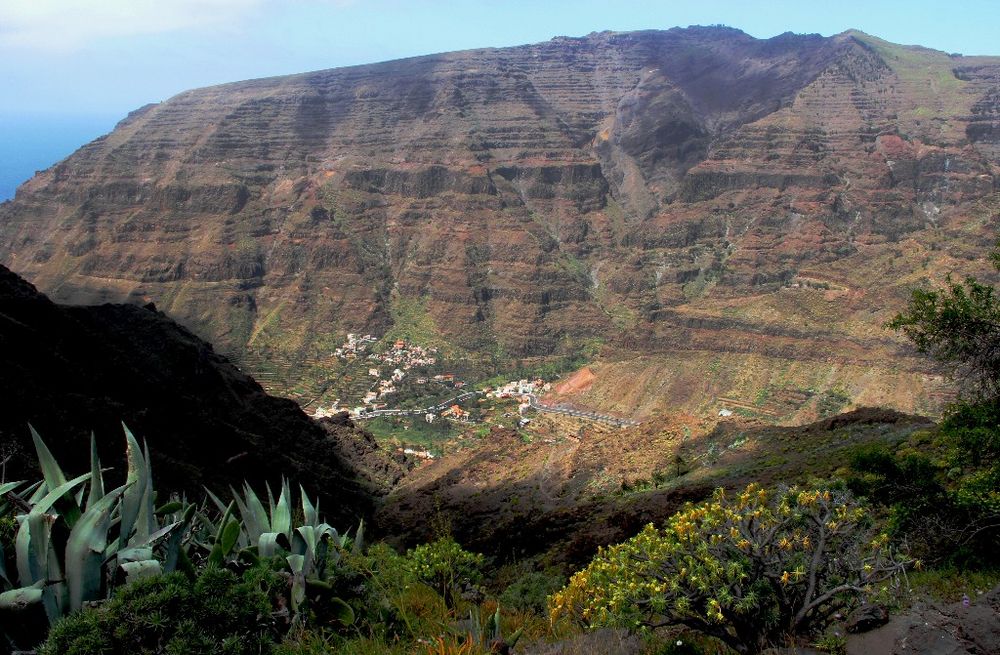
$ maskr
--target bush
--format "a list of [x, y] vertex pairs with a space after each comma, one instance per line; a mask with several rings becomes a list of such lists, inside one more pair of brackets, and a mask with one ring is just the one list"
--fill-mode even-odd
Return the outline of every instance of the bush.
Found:
[[478, 584], [482, 576], [481, 569], [484, 563], [483, 555], [466, 551], [451, 537], [447, 536], [430, 543], [421, 545], [407, 553], [409, 569], [415, 577], [437, 591], [450, 607], [454, 607], [458, 596], [464, 586]]
[[194, 581], [179, 572], [138, 581], [118, 589], [110, 600], [99, 607], [85, 609], [62, 619], [54, 625], [39, 655], [112, 655], [224, 653], [234, 655], [270, 653], [284, 628], [280, 607], [284, 604], [280, 593], [287, 586], [281, 576], [264, 567], [253, 568], [239, 576], [226, 569], [208, 567]]
[[887, 536], [872, 529], [867, 512], [845, 489], [800, 490], [793, 487], [771, 491], [752, 485], [733, 497], [719, 489], [709, 502], [687, 507], [669, 519], [663, 530], [649, 525], [638, 535], [625, 543], [600, 551], [587, 568], [573, 575], [568, 586], [552, 597], [550, 615], [554, 624], [568, 619], [590, 627], [654, 628], [671, 625], [682, 625], [719, 639], [740, 652], [757, 652], [788, 634], [823, 627], [831, 615], [855, 603], [861, 595], [870, 598], [889, 591], [889, 585], [905, 565], [889, 549]]
[[560, 589], [566, 581], [564, 576], [551, 572], [528, 572], [507, 587], [500, 596], [499, 600], [502, 607], [513, 609], [518, 611], [544, 613], [547, 605], [547, 597]]

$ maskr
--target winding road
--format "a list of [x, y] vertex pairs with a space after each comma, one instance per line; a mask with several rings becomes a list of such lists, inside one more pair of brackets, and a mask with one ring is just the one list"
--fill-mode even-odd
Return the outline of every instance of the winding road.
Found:
[[[541, 404], [535, 394], [525, 394], [530, 398], [530, 408], [541, 412], [559, 414], [576, 418], [613, 425], [619, 428], [640, 425], [637, 421], [564, 407]], [[427, 408], [415, 409], [384, 409], [367, 411], [351, 418], [368, 419], [383, 416], [422, 416], [429, 413], [436, 414], [455, 404], [482, 393], [478, 391], [469, 391]]]
[[420, 409], [392, 409], [372, 410], [357, 415], [351, 418], [364, 419], [382, 416], [422, 416], [428, 413], [436, 413], [444, 410], [451, 406], [483, 392], [476, 391], [469, 391], [461, 394], [450, 399], [429, 407]]
[[570, 408], [564, 407], [545, 405], [540, 403], [534, 394], [527, 394], [530, 399], [530, 406], [535, 410], [548, 413], [554, 413], [592, 421], [606, 423], [618, 427], [635, 426], [640, 424], [636, 421], [592, 412], [587, 412]]

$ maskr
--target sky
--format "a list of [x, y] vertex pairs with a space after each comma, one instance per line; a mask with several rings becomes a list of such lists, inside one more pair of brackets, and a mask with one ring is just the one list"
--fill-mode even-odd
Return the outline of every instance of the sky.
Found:
[[193, 87], [476, 47], [517, 45], [605, 30], [667, 29], [675, 26], [725, 24], [764, 39], [787, 31], [832, 35], [853, 27], [896, 43], [918, 44], [949, 52], [1000, 55], [1000, 0], [881, 0], [821, 2], [802, 0], [253, 0], [0, 0], [0, 200], [10, 197], [16, 184], [65, 156], [84, 143], [108, 131], [131, 110]]

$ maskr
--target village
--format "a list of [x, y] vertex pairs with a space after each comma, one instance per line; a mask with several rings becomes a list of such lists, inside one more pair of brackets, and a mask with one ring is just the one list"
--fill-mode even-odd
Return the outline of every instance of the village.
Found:
[[[342, 345], [332, 352], [339, 360], [356, 372], [359, 379], [365, 379], [363, 396], [349, 399], [342, 406], [339, 398], [330, 405], [316, 409], [312, 415], [317, 419], [347, 412], [351, 419], [364, 421], [374, 431], [397, 442], [406, 454], [422, 459], [434, 459], [434, 444], [465, 431], [464, 426], [483, 424], [504, 426], [521, 429], [532, 422], [531, 414], [536, 411], [549, 412], [622, 426], [633, 422], [582, 411], [573, 408], [540, 403], [538, 397], [552, 390], [552, 383], [539, 377], [518, 379], [479, 385], [475, 389], [466, 381], [449, 372], [439, 372], [442, 362], [438, 348], [419, 345], [404, 339], [396, 340], [379, 352], [380, 339], [368, 334], [361, 336], [350, 332]], [[411, 447], [418, 443], [432, 447], [421, 449]]]

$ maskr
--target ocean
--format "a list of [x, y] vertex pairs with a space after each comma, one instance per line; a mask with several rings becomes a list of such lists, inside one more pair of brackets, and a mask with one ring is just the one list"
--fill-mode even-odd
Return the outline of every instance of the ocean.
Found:
[[47, 168], [62, 160], [83, 145], [98, 137], [111, 131], [115, 124], [124, 116], [64, 115], [0, 115], [0, 202], [14, 197], [16, 188], [39, 171]]

